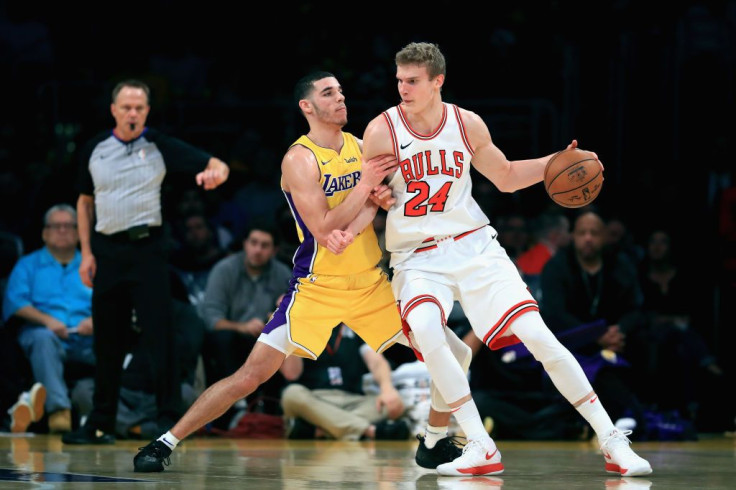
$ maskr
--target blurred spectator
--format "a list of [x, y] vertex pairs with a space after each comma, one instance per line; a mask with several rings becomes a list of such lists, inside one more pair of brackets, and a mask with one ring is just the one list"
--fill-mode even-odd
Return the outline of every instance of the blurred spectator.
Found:
[[[643, 309], [649, 316], [650, 325], [651, 349], [646, 357], [646, 383], [650, 388], [645, 394], [663, 409], [677, 410], [698, 420], [700, 429], [731, 428], [736, 411], [734, 402], [724, 400], [721, 394], [732, 386], [695, 325], [699, 306], [695, 301], [694, 289], [704, 282], [692, 269], [679, 264], [673, 253], [671, 234], [664, 230], [654, 230], [649, 236], [645, 257], [640, 268], [640, 277], [644, 298]], [[705, 410], [706, 417], [701, 416], [701, 409]]]
[[[591, 208], [583, 208], [573, 222], [573, 244], [556, 254], [544, 267], [541, 278], [544, 303], [540, 311], [548, 326], [577, 358], [598, 395], [615, 421], [630, 411], [641, 428], [644, 422], [643, 408], [639, 399], [628, 385], [639, 372], [635, 363], [633, 372], [628, 369], [628, 363], [620, 356], [625, 355], [627, 360], [632, 349], [640, 351], [647, 343], [644, 330], [644, 320], [641, 310], [642, 295], [636, 268], [624, 254], [604, 253], [605, 227], [603, 219]], [[573, 332], [563, 340], [563, 334]]]
[[511, 260], [516, 264], [520, 255], [527, 250], [529, 243], [529, 235], [527, 227], [527, 220], [522, 214], [515, 213], [499, 216], [497, 222], [498, 241], [503, 246]]
[[64, 376], [64, 364], [73, 362], [80, 365], [90, 374], [94, 372], [95, 358], [93, 351], [91, 307], [92, 289], [82, 284], [78, 271], [81, 260], [78, 244], [76, 210], [67, 204], [59, 204], [51, 207], [45, 214], [42, 236], [44, 247], [21, 258], [15, 266], [8, 281], [3, 304], [3, 321], [12, 319], [19, 325], [18, 340], [32, 367], [34, 378], [45, 386], [48, 393], [44, 409], [49, 413], [48, 423], [50, 432], [68, 432], [72, 429], [71, 402]]
[[[253, 180], [253, 156], [264, 143], [262, 134], [252, 128], [247, 128], [234, 142], [229, 163], [231, 170], [228, 180], [222, 187], [221, 198], [216, 209], [210, 215], [213, 222], [216, 226], [227, 229], [236, 237], [241, 237], [247, 228], [251, 219], [256, 216], [251, 209], [242, 206], [233, 199], [234, 195]], [[225, 248], [229, 247], [224, 243], [220, 243]], [[293, 227], [293, 219], [291, 223]]]
[[227, 255], [227, 251], [219, 246], [212, 226], [203, 213], [194, 212], [183, 218], [181, 228], [181, 246], [171, 254], [171, 264], [187, 290], [189, 303], [197, 306], [203, 299], [209, 274], [213, 266]]
[[568, 246], [571, 240], [569, 220], [561, 211], [553, 210], [544, 213], [534, 220], [532, 225], [535, 244], [520, 255], [517, 261], [517, 265], [527, 285], [540, 306], [542, 301], [541, 286], [541, 274], [545, 264], [559, 249]]
[[[405, 408], [401, 397], [392, 382], [390, 365], [383, 355], [377, 353], [345, 325], [335, 327], [323, 353], [314, 361], [305, 361], [300, 356], [288, 356], [281, 367], [281, 372], [288, 381], [293, 381], [283, 390], [281, 401], [285, 417], [289, 420], [287, 434], [290, 439], [313, 439], [319, 436], [338, 440], [385, 439], [407, 440], [410, 430], [405, 420], [398, 420], [404, 413]], [[363, 375], [369, 370], [379, 387], [379, 393], [367, 395], [363, 391]], [[360, 356], [362, 363], [355, 361]]]
[[277, 213], [284, 203], [284, 196], [278, 181], [281, 158], [270, 148], [264, 146], [257, 149], [250, 157], [249, 174], [252, 178], [236, 191], [232, 198], [232, 203], [241, 209], [247, 210], [250, 217], [258, 217], [258, 219], [272, 223], [277, 223]]
[[[199, 312], [207, 327], [203, 352], [206, 380], [208, 386], [234, 373], [248, 356], [263, 328], [276, 307], [278, 299], [286, 292], [291, 275], [289, 267], [275, 259], [280, 238], [274, 227], [267, 223], [255, 223], [246, 233], [242, 242], [244, 250], [221, 260], [213, 267], [208, 279], [204, 299], [199, 306]], [[263, 393], [268, 393], [270, 397], [277, 399], [284, 382], [283, 377], [275, 376], [250, 397], [252, 401]], [[227, 430], [231, 420], [238, 409], [245, 408], [241, 402], [212, 423], [216, 428]]]
[[605, 246], [609, 249], [611, 254], [623, 253], [630, 259], [635, 266], [638, 266], [644, 256], [644, 249], [636, 243], [635, 239], [624, 220], [619, 217], [611, 217], [606, 220], [605, 227]]
[[220, 207], [222, 203], [221, 197], [213, 193], [207, 193], [201, 189], [196, 188], [194, 189], [184, 189], [176, 200], [176, 221], [182, 221], [193, 215], [201, 215], [205, 217], [212, 232], [215, 243], [222, 249], [227, 249], [233, 240], [234, 230], [228, 223], [223, 224], [218, 222], [212, 218], [213, 213]]

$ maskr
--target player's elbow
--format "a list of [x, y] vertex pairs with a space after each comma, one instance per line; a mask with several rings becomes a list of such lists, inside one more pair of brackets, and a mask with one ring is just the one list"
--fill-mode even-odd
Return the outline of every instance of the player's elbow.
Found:
[[518, 178], [515, 174], [510, 167], [504, 172], [495, 174], [494, 178], [492, 181], [499, 191], [506, 193], [512, 193], [524, 187], [520, 183]]

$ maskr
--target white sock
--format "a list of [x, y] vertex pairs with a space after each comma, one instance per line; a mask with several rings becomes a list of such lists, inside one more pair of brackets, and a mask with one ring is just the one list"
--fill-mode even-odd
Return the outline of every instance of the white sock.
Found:
[[180, 441], [180, 440], [173, 435], [169, 430], [167, 433], [161, 436], [158, 440], [162, 442], [173, 451], [176, 447]]
[[492, 441], [489, 435], [486, 431], [474, 401], [470, 399], [452, 411], [458, 423], [461, 427], [467, 439], [470, 440]]
[[598, 436], [600, 438], [607, 436], [615, 427], [610, 417], [602, 405], [596, 394], [593, 397], [585, 401], [575, 408], [581, 415], [591, 426]]
[[432, 426], [428, 424], [425, 430], [425, 438], [424, 443], [427, 448], [432, 449], [436, 444], [440, 440], [448, 436], [448, 426], [438, 427]]

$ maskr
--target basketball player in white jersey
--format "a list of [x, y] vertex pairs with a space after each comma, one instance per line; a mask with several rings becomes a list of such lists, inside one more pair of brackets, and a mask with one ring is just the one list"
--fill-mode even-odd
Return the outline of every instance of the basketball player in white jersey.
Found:
[[[608, 472], [631, 476], [652, 473], [651, 465], [631, 451], [628, 433], [617, 430], [576, 360], [543, 323], [536, 303], [507, 254], [496, 239], [496, 231], [471, 195], [470, 164], [503, 192], [514, 192], [542, 181], [544, 169], [551, 155], [536, 159], [509, 161], [493, 143], [487, 126], [478, 115], [442, 101], [441, 91], [445, 78], [445, 59], [437, 46], [429, 43], [411, 43], [396, 54], [396, 75], [401, 102], [372, 120], [364, 134], [364, 160], [383, 154], [394, 154], [400, 165], [388, 179], [395, 201], [387, 214], [386, 245], [391, 254], [392, 287], [399, 304], [405, 333], [420, 359], [426, 363], [436, 387], [447, 402], [468, 440], [461, 456], [436, 468], [442, 475], [489, 475], [503, 472], [501, 454], [485, 429], [471, 395], [465, 372], [450, 350], [445, 335], [447, 317], [455, 300], [459, 301], [476, 334], [492, 350], [521, 341], [544, 367], [558, 389], [594, 429], [598, 437]], [[574, 140], [567, 148], [578, 146]]]

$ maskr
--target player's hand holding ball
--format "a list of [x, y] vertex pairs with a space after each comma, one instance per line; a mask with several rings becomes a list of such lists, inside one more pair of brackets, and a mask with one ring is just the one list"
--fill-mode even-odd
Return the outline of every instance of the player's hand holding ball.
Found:
[[574, 141], [565, 149], [552, 156], [546, 166], [544, 173], [544, 182], [545, 190], [553, 201], [566, 208], [578, 208], [589, 204], [595, 200], [602, 189], [603, 178], [603, 167], [595, 153], [577, 148], [577, 140]]

